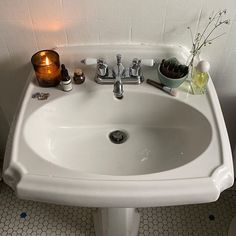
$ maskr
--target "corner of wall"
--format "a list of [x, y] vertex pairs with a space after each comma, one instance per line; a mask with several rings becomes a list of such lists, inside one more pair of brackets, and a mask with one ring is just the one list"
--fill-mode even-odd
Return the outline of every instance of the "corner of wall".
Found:
[[1, 129], [0, 136], [0, 160], [3, 159], [4, 154], [5, 150], [5, 146], [7, 141], [7, 138], [9, 130], [10, 125], [9, 124], [6, 119], [2, 109], [0, 105], [0, 131]]

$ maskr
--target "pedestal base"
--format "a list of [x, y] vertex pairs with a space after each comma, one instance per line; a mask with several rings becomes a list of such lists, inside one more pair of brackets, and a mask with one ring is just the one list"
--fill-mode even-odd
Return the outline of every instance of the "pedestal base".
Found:
[[135, 208], [99, 208], [97, 212], [94, 215], [94, 222], [95, 232], [96, 236], [137, 236], [139, 227], [140, 218], [139, 214]]

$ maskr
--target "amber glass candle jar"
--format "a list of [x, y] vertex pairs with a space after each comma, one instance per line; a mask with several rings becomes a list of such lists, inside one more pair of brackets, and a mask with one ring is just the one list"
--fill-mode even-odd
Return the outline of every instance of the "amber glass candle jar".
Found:
[[38, 82], [40, 86], [45, 87], [50, 87], [58, 85], [61, 79], [60, 70], [60, 65], [59, 54], [56, 52], [52, 50], [43, 50], [34, 54], [31, 59], [35, 72], [36, 77]]

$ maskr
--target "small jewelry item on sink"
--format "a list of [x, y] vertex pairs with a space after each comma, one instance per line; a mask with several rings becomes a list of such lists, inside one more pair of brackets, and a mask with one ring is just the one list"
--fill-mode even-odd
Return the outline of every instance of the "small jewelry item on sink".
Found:
[[35, 99], [36, 98], [39, 100], [47, 100], [50, 95], [49, 93], [47, 93], [37, 92], [33, 94], [32, 97], [33, 98]]
[[62, 64], [61, 67], [61, 75], [62, 79], [60, 83], [62, 88], [62, 90], [67, 92], [72, 90], [72, 82], [67, 70], [64, 64]]
[[60, 69], [60, 64], [59, 55], [56, 51], [50, 50], [43, 50], [34, 54], [31, 59], [31, 62], [34, 68], [35, 73], [39, 86], [44, 87], [50, 87], [57, 86], [60, 82], [61, 78]]
[[76, 69], [75, 70], [73, 78], [75, 83], [76, 84], [80, 84], [84, 83], [85, 80], [85, 76], [82, 70], [83, 69], [78, 68]]

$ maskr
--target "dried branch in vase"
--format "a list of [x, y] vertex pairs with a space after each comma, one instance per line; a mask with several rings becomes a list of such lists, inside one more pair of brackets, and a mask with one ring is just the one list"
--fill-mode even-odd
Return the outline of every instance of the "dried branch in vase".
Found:
[[225, 32], [215, 35], [214, 33], [216, 30], [224, 25], [228, 25], [230, 24], [230, 20], [226, 18], [227, 12], [226, 8], [225, 10], [221, 10], [216, 13], [213, 12], [211, 16], [208, 19], [208, 21], [205, 27], [202, 32], [197, 32], [195, 36], [194, 37], [190, 27], [187, 28], [190, 32], [192, 43], [192, 48], [190, 52], [191, 54], [191, 59], [188, 64], [188, 66], [193, 66], [194, 59], [196, 55], [200, 53], [201, 49], [206, 46], [212, 44], [213, 41], [225, 34]]

